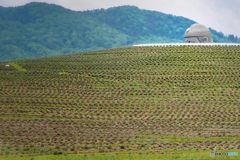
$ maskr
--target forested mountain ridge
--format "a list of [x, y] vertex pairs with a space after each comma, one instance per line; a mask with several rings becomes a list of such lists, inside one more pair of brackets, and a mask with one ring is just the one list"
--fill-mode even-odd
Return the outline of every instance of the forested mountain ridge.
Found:
[[[127, 36], [103, 23], [98, 22], [90, 17], [80, 12], [75, 12], [56, 5], [51, 5], [43, 3], [31, 3], [24, 6], [13, 8], [1, 9], [0, 30], [0, 56], [1, 60], [6, 60], [22, 58], [40, 57], [54, 55], [94, 50], [114, 47], [126, 45]], [[109, 42], [111, 42], [112, 46], [107, 46], [107, 44], [100, 44]]]
[[[197, 23], [184, 17], [175, 16], [154, 11], [142, 10], [134, 6], [126, 6], [114, 7], [107, 9], [98, 9], [98, 10], [78, 12], [69, 10], [57, 5], [52, 4], [32, 2], [23, 6], [5, 8], [0, 6], [0, 61], [24, 58], [29, 58], [50, 56], [71, 53], [124, 46], [126, 46], [141, 43], [153, 43], [184, 42], [183, 35], [186, 29], [192, 24]], [[223, 34], [211, 29], [213, 36], [214, 42], [239, 42], [238, 38], [232, 35], [228, 37], [224, 36]]]

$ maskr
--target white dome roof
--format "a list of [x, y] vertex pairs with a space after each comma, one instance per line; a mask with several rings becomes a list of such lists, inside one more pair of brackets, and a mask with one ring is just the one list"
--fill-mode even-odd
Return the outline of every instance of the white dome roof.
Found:
[[211, 37], [211, 33], [209, 29], [203, 25], [199, 24], [194, 24], [189, 28], [187, 29], [184, 35], [184, 38], [191, 37]]

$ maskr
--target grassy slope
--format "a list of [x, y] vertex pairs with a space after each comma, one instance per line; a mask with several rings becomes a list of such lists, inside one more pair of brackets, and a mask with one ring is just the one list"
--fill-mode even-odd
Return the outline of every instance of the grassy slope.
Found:
[[[114, 159], [131, 158], [147, 158], [152, 159], [169, 158], [174, 159], [178, 157], [184, 158], [210, 158], [209, 153], [216, 145], [218, 150], [227, 152], [240, 150], [240, 129], [239, 108], [240, 104], [239, 83], [240, 68], [239, 64], [240, 54], [240, 48], [236, 46], [227, 47], [221, 46], [184, 46], [172, 47], [136, 47], [120, 48], [53, 57], [45, 58], [16, 60], [11, 62], [0, 62], [0, 69], [0, 149], [0, 158], [5, 159], [7, 154], [11, 160], [16, 153], [16, 160], [22, 155], [25, 160], [29, 155], [42, 160], [46, 155], [59, 154], [72, 154], [87, 155], [88, 159], [107, 158], [114, 154]], [[64, 158], [61, 155], [49, 158]], [[15, 65], [5, 68], [6, 64]], [[24, 72], [19, 71], [19, 68], [27, 70]]]

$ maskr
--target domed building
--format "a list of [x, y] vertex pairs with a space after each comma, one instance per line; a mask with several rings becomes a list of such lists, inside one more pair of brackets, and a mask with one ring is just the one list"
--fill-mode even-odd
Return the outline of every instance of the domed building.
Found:
[[187, 29], [184, 35], [184, 36], [186, 43], [213, 43], [212, 37], [211, 33], [209, 29], [203, 25], [199, 24], [194, 24], [189, 28]]

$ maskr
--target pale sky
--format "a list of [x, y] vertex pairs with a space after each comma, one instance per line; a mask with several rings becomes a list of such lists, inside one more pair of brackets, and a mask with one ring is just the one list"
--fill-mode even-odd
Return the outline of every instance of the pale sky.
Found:
[[102, 8], [106, 9], [110, 7], [126, 5], [133, 5], [143, 9], [159, 11], [164, 13], [171, 14], [188, 18], [204, 25], [211, 28], [224, 33], [225, 35], [232, 34], [236, 35], [240, 38], [240, 0], [0, 0], [0, 5], [6, 7], [11, 6], [15, 6], [24, 5], [30, 2], [44, 2], [56, 4], [72, 10], [79, 11], [90, 10]]

